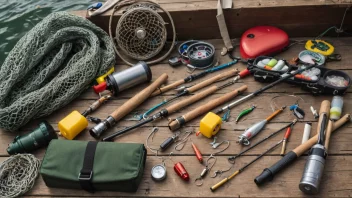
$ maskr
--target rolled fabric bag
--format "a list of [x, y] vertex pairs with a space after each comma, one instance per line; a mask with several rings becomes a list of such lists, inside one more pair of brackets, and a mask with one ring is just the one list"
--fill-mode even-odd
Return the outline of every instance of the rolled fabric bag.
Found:
[[91, 142], [71, 140], [52, 140], [49, 145], [42, 162], [40, 172], [45, 183], [49, 187], [71, 189], [83, 189], [89, 192], [100, 191], [109, 191], [132, 192], [136, 192], [142, 179], [144, 170], [147, 152], [143, 144], [129, 143], [101, 142], [91, 141]]

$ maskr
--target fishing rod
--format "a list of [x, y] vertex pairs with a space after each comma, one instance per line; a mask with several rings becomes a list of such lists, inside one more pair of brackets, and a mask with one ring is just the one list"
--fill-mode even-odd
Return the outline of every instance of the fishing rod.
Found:
[[[161, 110], [161, 111], [146, 119], [134, 125], [121, 130], [110, 135], [102, 139], [102, 141], [110, 141], [114, 138], [123, 134], [129, 131], [139, 127], [145, 124], [162, 118], [167, 116], [172, 113], [177, 111], [197, 101], [208, 96], [218, 90], [231, 85], [237, 82], [237, 75], [234, 79], [224, 84], [219, 86], [215, 85], [201, 92], [181, 101], [166, 108]], [[230, 97], [234, 97], [248, 88], [244, 84], [243, 86], [231, 92], [226, 94]]]
[[199, 73], [190, 75], [183, 79], [177, 81], [166, 86], [160, 88], [154, 91], [151, 95], [151, 96], [155, 96], [166, 92], [179, 86], [185, 83], [191, 82], [195, 80], [203, 77], [210, 73], [224, 69], [229, 67], [237, 63], [240, 59], [238, 58], [234, 58], [233, 61], [227, 63], [214, 67], [210, 68]]
[[191, 87], [183, 89], [180, 93], [171, 98], [167, 99], [156, 105], [151, 108], [143, 114], [141, 115], [137, 115], [137, 119], [141, 120], [142, 119], [146, 119], [149, 114], [150, 114], [157, 109], [164, 105], [173, 101], [182, 96], [184, 96], [195, 92], [215, 82], [221, 81], [236, 75], [238, 75], [239, 71], [238, 69], [232, 69], [234, 70], [227, 71], [212, 77], [212, 78], [209, 79], [195, 85]]
[[[214, 185], [210, 188], [213, 193], [217, 188], [218, 188], [226, 183], [242, 172], [248, 167], [255, 162], [261, 158], [266, 154], [273, 150], [281, 144], [284, 140], [285, 139], [282, 139], [279, 141], [271, 147], [257, 157], [253, 160], [244, 166], [239, 169], [229, 176], [225, 178], [216, 184]], [[289, 136], [291, 134], [287, 132], [286, 132], [285, 136]]]
[[[283, 74], [281, 78], [276, 81], [269, 84], [246, 96], [232, 103], [231, 103], [216, 111], [215, 114], [219, 114], [226, 110], [228, 110], [233, 107], [247, 100], [259, 95], [263, 92], [288, 79], [299, 73], [312, 68], [316, 66], [317, 65], [309, 65], [309, 66], [297, 70], [291, 73], [287, 73]], [[215, 104], [213, 102], [210, 106], [209, 102], [208, 104], [199, 107], [175, 119], [169, 123], [169, 128], [173, 131], [178, 129], [191, 120], [207, 112], [223, 103], [219, 103]], [[249, 71], [248, 69], [241, 71], [239, 75], [239, 79], [251, 73]]]
[[317, 65], [309, 65], [309, 66], [302, 68], [298, 69], [295, 71], [291, 73], [286, 73], [281, 76], [281, 78], [265, 86], [246, 96], [223, 107], [224, 108], [218, 109], [215, 113], [215, 114], [219, 114], [226, 110], [230, 109], [235, 106], [243, 102], [261, 94], [261, 93], [290, 78], [296, 75], [297, 74], [302, 73], [302, 72], [310, 69], [316, 66]]
[[265, 137], [259, 141], [255, 143], [251, 146], [244, 150], [239, 153], [238, 155], [234, 156], [228, 158], [229, 163], [233, 164], [235, 163], [235, 159], [241, 156], [245, 153], [254, 148], [260, 144], [264, 142], [282, 131], [287, 128], [287, 130], [294, 126], [297, 122], [297, 119], [294, 119], [293, 121], [276, 131]]
[[[318, 139], [318, 134], [317, 134], [311, 138], [291, 151], [289, 152], [282, 158], [270, 167], [269, 168], [265, 168], [261, 174], [255, 178], [254, 182], [259, 186], [273, 179], [275, 175], [284, 169], [295, 161], [315, 144], [317, 143]], [[351, 116], [350, 114], [346, 114], [332, 125], [332, 132], [334, 132], [338, 130], [341, 126], [350, 121], [351, 123]], [[320, 122], [319, 121], [318, 126], [322, 123]]]
[[282, 107], [282, 108], [277, 110], [274, 112], [269, 116], [265, 119], [253, 125], [244, 131], [245, 132], [238, 137], [239, 138], [238, 143], [241, 144], [245, 145], [249, 145], [250, 143], [249, 139], [253, 138], [255, 136], [264, 128], [266, 124], [276, 116], [282, 112], [285, 108], [286, 107]]
[[109, 128], [113, 126], [126, 115], [141, 104], [142, 103], [148, 98], [149, 98], [150, 94], [159, 87], [167, 80], [168, 76], [165, 72], [151, 84], [140, 92], [134, 96], [117, 109], [113, 112], [104, 120], [89, 130], [90, 134], [95, 138], [98, 138], [104, 132]]
[[[330, 109], [330, 101], [323, 101], [322, 106], [324, 105], [325, 109], [320, 115], [322, 115], [322, 121], [318, 132], [317, 130], [318, 136], [318, 141], [311, 149], [308, 156], [299, 186], [299, 189], [303, 192], [307, 194], [316, 194], [318, 193], [325, 165], [326, 157], [327, 157], [330, 138], [333, 127], [333, 120], [339, 119], [340, 113], [333, 115], [337, 108], [342, 109], [343, 101], [341, 105], [342, 97], [338, 96], [334, 96], [331, 105]], [[312, 174], [315, 177], [311, 177]]]

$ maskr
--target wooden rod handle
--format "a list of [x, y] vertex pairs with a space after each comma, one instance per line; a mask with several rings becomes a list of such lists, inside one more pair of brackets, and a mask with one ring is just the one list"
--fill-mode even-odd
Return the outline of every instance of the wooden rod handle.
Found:
[[[222, 104], [232, 99], [239, 94], [243, 92], [248, 88], [246, 87], [248, 86], [244, 85], [243, 86], [218, 98], [209, 102], [204, 105], [200, 106], [193, 110], [189, 112], [182, 116], [184, 118], [185, 122], [187, 122], [193, 119], [198, 116], [203, 114], [209, 111], [217, 106]], [[175, 130], [179, 128], [179, 124], [176, 120], [173, 121], [169, 123], [169, 127], [171, 130]]]
[[331, 120], [329, 120], [326, 131], [325, 138], [325, 145], [324, 145], [326, 149], [327, 152], [328, 150], [329, 144], [332, 131], [333, 127], [333, 121]]
[[211, 87], [203, 91], [185, 99], [166, 108], [166, 109], [168, 112], [170, 114], [183, 108], [191, 104], [204, 98], [217, 91], [218, 89], [218, 87], [216, 86], [211, 86]]
[[151, 97], [155, 96], [168, 91], [177, 87], [185, 82], [184, 79], [180, 79], [182, 80], [179, 80], [175, 82], [160, 88], [154, 91], [150, 96]]
[[320, 132], [321, 124], [324, 118], [323, 114], [326, 114], [326, 117], [329, 118], [330, 106], [330, 101], [326, 100], [325, 100], [323, 101], [322, 101], [319, 112], [319, 118], [317, 128], [317, 134], [321, 133]]
[[163, 74], [151, 84], [140, 92], [130, 99], [117, 109], [109, 116], [111, 116], [116, 120], [114, 121], [118, 121], [121, 119], [137, 107], [142, 103], [150, 96], [152, 92], [162, 85], [167, 80], [168, 76], [165, 72], [164, 74]]
[[[318, 134], [317, 134], [311, 138], [307, 141], [294, 149], [293, 148], [293, 152], [295, 152], [297, 156], [301, 156], [306, 151], [312, 147], [313, 145], [317, 143], [318, 139]], [[351, 116], [350, 114], [346, 114], [332, 125], [332, 132], [333, 132], [342, 126], [342, 125], [351, 120]]]
[[322, 101], [319, 112], [319, 115], [323, 113], [326, 113], [329, 117], [330, 107], [331, 104], [329, 100], [325, 100], [323, 101]]
[[237, 75], [239, 72], [239, 70], [237, 69], [232, 69], [232, 70], [225, 72], [222, 73], [212, 77], [213, 78], [209, 78], [209, 79], [199, 83], [187, 89], [189, 93], [192, 93], [209, 85], [215, 82], [226, 79], [233, 76]]

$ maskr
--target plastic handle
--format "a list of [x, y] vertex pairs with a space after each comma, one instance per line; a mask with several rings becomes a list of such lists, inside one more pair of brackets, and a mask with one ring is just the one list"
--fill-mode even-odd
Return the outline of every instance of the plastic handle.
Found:
[[264, 169], [264, 171], [258, 176], [254, 179], [254, 182], [258, 185], [260, 185], [268, 181], [271, 181], [276, 173], [283, 169], [294, 161], [298, 157], [295, 152], [291, 151], [288, 153], [280, 160], [272, 166], [269, 168]]
[[202, 163], [203, 161], [202, 155], [199, 150], [195, 145], [196, 144], [192, 143], [192, 147], [194, 151], [199, 162]]
[[286, 139], [288, 139], [291, 133], [291, 127], [289, 127], [289, 129], [288, 127], [284, 137]]
[[107, 86], [107, 83], [105, 82], [103, 82], [99, 84], [94, 86], [93, 87], [94, 92], [98, 94], [101, 92], [104, 92], [102, 91], [106, 90]]
[[246, 69], [242, 71], [239, 73], [239, 75], [242, 79], [243, 78], [251, 74], [250, 70]]
[[163, 150], [164, 150], [170, 146], [174, 141], [174, 138], [172, 137], [167, 138], [160, 146], [160, 149]]

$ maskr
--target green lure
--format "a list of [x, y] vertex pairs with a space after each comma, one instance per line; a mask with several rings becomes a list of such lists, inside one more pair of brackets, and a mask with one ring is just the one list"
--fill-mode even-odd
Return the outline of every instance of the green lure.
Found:
[[235, 122], [238, 123], [239, 119], [253, 111], [253, 110], [257, 107], [253, 105], [253, 106], [240, 112], [240, 113], [237, 117]]

